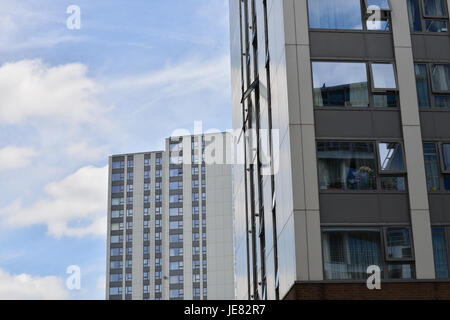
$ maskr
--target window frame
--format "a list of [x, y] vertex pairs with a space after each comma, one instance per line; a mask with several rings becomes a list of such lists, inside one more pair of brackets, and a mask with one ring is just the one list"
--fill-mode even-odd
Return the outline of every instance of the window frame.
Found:
[[[445, 95], [444, 96], [448, 95], [450, 97], [450, 92], [434, 92], [434, 86], [432, 78], [432, 65], [446, 65], [450, 66], [450, 63], [446, 62], [437, 62], [415, 61], [413, 66], [420, 65], [425, 65], [427, 74], [426, 73], [427, 79], [428, 89], [429, 103], [429, 107], [421, 107], [419, 104], [419, 111], [445, 111], [450, 110], [450, 107], [448, 108], [437, 107], [436, 104], [435, 97], [441, 95]], [[420, 101], [419, 96], [419, 92], [417, 88], [417, 75], [415, 71], [416, 88], [417, 94], [418, 103]]]
[[[417, 279], [415, 263], [416, 263], [414, 249], [414, 245], [412, 237], [412, 230], [411, 226], [401, 225], [397, 224], [386, 226], [371, 226], [357, 225], [349, 227], [345, 227], [329, 225], [324, 225], [321, 229], [322, 257], [322, 264], [324, 269], [325, 255], [323, 248], [324, 237], [324, 233], [328, 231], [349, 232], [368, 230], [379, 233], [380, 245], [380, 250], [382, 266], [378, 266], [382, 268], [382, 277], [383, 281], [397, 281], [395, 282], [409, 281]], [[412, 254], [412, 258], [404, 259], [388, 259], [387, 232], [388, 228], [407, 228], [409, 232], [410, 241]], [[390, 265], [397, 265], [406, 264], [408, 263], [412, 265], [412, 278], [399, 279], [389, 278], [389, 271], [388, 269]], [[344, 279], [341, 280], [337, 279], [329, 279], [326, 281], [347, 282], [365, 282], [366, 278], [362, 279], [356, 279], [352, 280]]]
[[441, 141], [437, 143], [438, 147], [439, 158], [440, 166], [440, 171], [441, 175], [443, 175], [450, 174], [450, 168], [446, 170], [445, 167], [444, 155], [443, 148], [444, 145], [449, 145], [450, 147], [450, 142], [443, 142]]
[[427, 19], [428, 20], [441, 20], [448, 19], [449, 17], [448, 5], [447, 1], [443, 0], [444, 5], [445, 7], [444, 11], [446, 15], [444, 16], [431, 16], [426, 14], [425, 9], [425, 5], [424, 1], [426, 0], [420, 0], [421, 6], [421, 11], [423, 19], [423, 20]]
[[440, 91], [435, 88], [435, 85], [433, 79], [433, 67], [438, 66], [448, 66], [446, 67], [450, 68], [450, 63], [430, 63], [429, 66], [429, 80], [431, 83], [430, 90], [431, 88], [431, 94], [434, 95], [449, 95], [450, 97], [450, 88], [449, 91]]
[[[399, 88], [398, 83], [398, 79], [395, 61], [370, 61], [369, 63], [368, 61], [369, 70], [368, 74], [370, 78], [370, 82], [371, 90], [372, 95], [379, 93], [383, 93], [394, 92], [398, 94]], [[377, 64], [381, 65], [385, 64], [384, 65], [388, 64], [393, 66], [394, 78], [396, 86], [395, 88], [375, 88], [375, 82], [373, 70], [372, 66]], [[377, 107], [373, 106], [375, 107], [373, 108], [379, 108]], [[397, 108], [399, 107], [398, 105]]]
[[[367, 110], [365, 109], [374, 110], [399, 110], [400, 108], [399, 81], [398, 83], [397, 66], [395, 60], [349, 60], [336, 58], [338, 59], [311, 59], [310, 65], [311, 67], [311, 79], [313, 102], [313, 109], [334, 110]], [[345, 105], [335, 106], [321, 106], [315, 105], [314, 100], [315, 89], [314, 84], [314, 71], [313, 64], [317, 62], [334, 63], [354, 63], [365, 64], [367, 80], [368, 100], [368, 106], [349, 106]], [[394, 76], [396, 84], [396, 89], [375, 89], [372, 68], [372, 64], [392, 64], [394, 68]], [[386, 94], [391, 93], [395, 93], [397, 100], [397, 105], [394, 107], [385, 106], [381, 107], [376, 106], [374, 96], [379, 95], [384, 93]]]
[[[450, 226], [446, 225], [438, 224], [432, 224], [431, 227], [432, 230], [436, 228], [440, 228], [444, 230], [445, 241], [447, 257], [448, 271], [448, 278], [435, 278], [440, 280], [445, 279], [450, 279]], [[435, 270], [436, 272], [436, 262], [434, 259]], [[434, 242], [433, 244], [433, 251], [434, 249]]]
[[[406, 159], [405, 154], [405, 150], [403, 142], [400, 141], [395, 139], [384, 139], [380, 140], [376, 140], [376, 152], [377, 158], [378, 174], [381, 176], [393, 176], [406, 175], [407, 173], [406, 165], [405, 160]], [[379, 148], [381, 143], [396, 143], [400, 146], [403, 158], [403, 170], [383, 171], [382, 166]]]
[[[361, 23], [362, 29], [353, 29], [319, 28], [311, 28], [309, 11], [309, 0], [307, 2], [307, 8], [306, 12], [308, 20], [308, 29], [311, 31], [317, 30], [318, 31], [325, 31], [325, 30], [333, 32], [339, 32], [344, 31], [349, 32], [377, 32], [392, 33], [392, 22], [389, 23], [390, 27], [389, 30], [372, 30], [367, 28], [367, 18], [371, 15], [368, 15], [368, 10], [369, 6], [367, 0], [360, 0], [360, 13]], [[383, 12], [385, 12], [385, 16], [388, 16], [389, 18], [385, 20], [380, 21], [388, 21], [392, 20], [391, 18], [392, 6], [390, 0], [387, 0], [389, 5], [390, 9], [381, 9], [383, 19]], [[267, 56], [266, 59], [267, 62]]]
[[[447, 17], [438, 18], [436, 17], [430, 16], [426, 16], [425, 13], [425, 9], [424, 0], [417, 0], [419, 8], [420, 20], [421, 31], [413, 31], [411, 27], [411, 18], [409, 14], [409, 0], [407, 4], [408, 6], [408, 22], [410, 26], [410, 32], [413, 34], [423, 34], [444, 35], [448, 35], [450, 32], [449, 28], [450, 26], [449, 16], [448, 9], [448, 5], [446, 2], [445, 5], [447, 9], [446, 11]], [[426, 20], [433, 20], [438, 21], [447, 20], [447, 26], [448, 30], [445, 32], [435, 32], [427, 31], [426, 24]]]
[[[338, 189], [319, 189], [319, 194], [354, 193], [373, 193], [404, 194], [409, 192], [408, 179], [404, 143], [404, 141], [399, 139], [379, 139], [375, 140], [357, 139], [321, 139], [316, 139], [316, 155], [318, 161], [318, 151], [317, 144], [321, 142], [334, 142], [357, 143], [372, 143], [374, 147], [375, 166], [374, 171], [375, 171], [376, 189], [374, 190], [360, 190]], [[381, 171], [381, 164], [378, 147], [380, 143], [385, 143], [388, 142], [395, 142], [400, 144], [402, 148], [404, 165], [404, 171], [393, 171], [385, 172]], [[382, 188], [381, 182], [381, 178], [386, 177], [396, 177], [401, 176], [405, 178], [405, 190], [386, 190]], [[319, 168], [317, 168], [317, 178], [320, 182], [320, 175]]]
[[[413, 239], [411, 227], [405, 226], [395, 225], [391, 225], [393, 226], [389, 226], [383, 227], [383, 238], [384, 242], [385, 260], [388, 264], [402, 264], [406, 262], [413, 264], [415, 263], [415, 256]], [[390, 258], [388, 255], [388, 229], [408, 229], [409, 240], [411, 248], [411, 257], [409, 258]]]

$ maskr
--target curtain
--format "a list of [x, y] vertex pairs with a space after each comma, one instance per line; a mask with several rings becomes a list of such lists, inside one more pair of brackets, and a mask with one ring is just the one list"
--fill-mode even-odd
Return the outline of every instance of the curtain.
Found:
[[432, 233], [433, 241], [434, 253], [436, 272], [436, 278], [449, 278], [448, 262], [445, 232], [444, 228], [433, 228], [433, 235]]

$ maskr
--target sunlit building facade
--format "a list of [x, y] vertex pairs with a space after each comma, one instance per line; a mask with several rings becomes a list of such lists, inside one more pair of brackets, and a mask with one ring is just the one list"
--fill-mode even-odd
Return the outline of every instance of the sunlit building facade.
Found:
[[[236, 151], [244, 157], [244, 163], [235, 167], [233, 196], [235, 211], [236, 298], [244, 299], [450, 299], [449, 266], [450, 230], [450, 72], [449, 0], [230, 0], [232, 94], [233, 98], [233, 128], [240, 132], [235, 140]], [[366, 284], [369, 266], [379, 266], [382, 290], [369, 290]], [[269, 154], [271, 174], [263, 174], [268, 161], [262, 161]]]

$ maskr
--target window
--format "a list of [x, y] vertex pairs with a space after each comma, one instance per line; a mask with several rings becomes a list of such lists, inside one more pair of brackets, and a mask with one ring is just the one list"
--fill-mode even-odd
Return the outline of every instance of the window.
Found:
[[352, 62], [321, 62], [317, 61], [312, 63], [314, 94], [314, 106], [319, 107], [398, 107], [398, 96], [394, 65], [390, 63], [369, 63], [371, 76], [370, 86], [366, 63]]
[[126, 273], [126, 281], [132, 281], [132, 273]]
[[175, 276], [170, 276], [169, 283], [172, 284], [183, 284], [184, 279], [183, 275], [173, 275]]
[[112, 198], [111, 201], [111, 205], [114, 206], [120, 206], [118, 205], [122, 206], [124, 203], [124, 198]]
[[111, 217], [114, 218], [122, 218], [124, 215], [124, 210], [112, 210], [111, 213]]
[[170, 177], [175, 177], [182, 176], [183, 174], [183, 169], [179, 168], [181, 169], [170, 169]]
[[196, 193], [192, 193], [192, 201], [199, 201], [199, 193], [198, 192]]
[[150, 214], [150, 208], [144, 208], [144, 216], [149, 216]]
[[127, 230], [129, 230], [133, 229], [133, 222], [129, 221], [131, 222], [127, 222]]
[[404, 162], [402, 146], [400, 143], [394, 142], [390, 142], [386, 143], [382, 142], [378, 144], [378, 150], [380, 165], [380, 171], [381, 190], [389, 190], [406, 191], [406, 180], [404, 176], [396, 175], [392, 173], [404, 173], [405, 169]]
[[[359, 0], [309, 0], [308, 3], [310, 28], [315, 29], [326, 29], [373, 30], [390, 30], [390, 8], [389, 1], [385, 0], [366, 0], [362, 2]], [[368, 13], [363, 17], [363, 10]]]
[[199, 213], [199, 207], [197, 206], [193, 206], [192, 209], [192, 214], [194, 215], [198, 215]]
[[171, 289], [170, 292], [170, 298], [173, 299], [183, 298], [183, 289]]
[[132, 242], [133, 236], [132, 234], [127, 234], [126, 237], [126, 241], [128, 242]]
[[[450, 191], [450, 143], [444, 143], [440, 144], [428, 142], [424, 144], [424, 151], [425, 167], [428, 191], [432, 192], [441, 191], [443, 186], [443, 191]], [[438, 154], [438, 150], [440, 150], [440, 155]]]
[[127, 217], [133, 217], [133, 209], [127, 209]]
[[162, 175], [162, 170], [159, 169], [155, 171], [155, 177], [161, 177]]
[[112, 169], [119, 169], [124, 168], [124, 164], [125, 165], [124, 161], [113, 161], [112, 164]]
[[170, 182], [169, 189], [172, 190], [179, 190], [183, 189], [183, 182], [181, 181], [178, 181], [174, 182]]
[[131, 295], [132, 293], [132, 287], [130, 286], [126, 286], [125, 290], [126, 288], [126, 293], [127, 295]]
[[133, 172], [128, 172], [127, 177], [128, 180], [133, 180], [134, 175]]
[[149, 259], [144, 259], [143, 261], [143, 265], [144, 267], [148, 267], [149, 265]]
[[128, 160], [127, 164], [128, 168], [133, 168], [134, 164], [134, 160]]
[[132, 260], [130, 259], [131, 260], [126, 260], [126, 263], [125, 264], [126, 268], [132, 268]]
[[183, 234], [173, 234], [175, 235], [170, 235], [169, 238], [170, 243], [176, 243], [183, 242]]
[[171, 221], [170, 224], [169, 229], [172, 230], [182, 229], [183, 227], [183, 221], [181, 220], [179, 221]]
[[122, 278], [122, 274], [110, 274], [110, 282], [122, 282], [123, 276]]
[[144, 203], [150, 203], [150, 196], [144, 196]]
[[151, 189], [151, 184], [149, 183], [145, 183], [144, 186], [144, 191], [150, 191]]
[[112, 186], [112, 191], [113, 195], [115, 193], [123, 193], [124, 191], [124, 187], [123, 185], [121, 186]]
[[199, 298], [200, 296], [200, 288], [198, 287], [194, 287], [193, 290], [193, 297]]
[[318, 142], [318, 163], [320, 188], [323, 190], [331, 190], [335, 189], [342, 190], [376, 190], [376, 184], [375, 171], [376, 173], [374, 148], [373, 143], [357, 142]]
[[181, 156], [176, 155], [175, 157], [175, 155], [171, 155], [169, 160], [170, 160], [169, 164], [179, 165], [177, 164], [182, 164], [183, 160], [183, 157]]
[[133, 197], [127, 197], [127, 204], [133, 204]]
[[411, 32], [448, 32], [448, 13], [446, 4], [446, 0], [408, 0], [408, 6], [410, 25]]
[[149, 170], [145, 170], [147, 171], [144, 171], [144, 179], [147, 179], [151, 177], [150, 175], [150, 171]]
[[436, 64], [426, 65], [428, 64], [416, 64], [415, 67], [417, 89], [419, 104], [420, 108], [450, 108], [450, 65]]
[[361, 30], [363, 29], [361, 12], [362, 12], [360, 0], [309, 0], [308, 3], [310, 28], [335, 29], [354, 29]]
[[385, 257], [382, 248], [382, 243], [381, 230], [377, 228], [357, 229], [351, 229], [332, 228], [323, 230], [323, 244], [324, 274], [326, 279], [331, 280], [346, 280], [367, 279], [367, 267], [371, 265], [378, 265], [382, 271], [382, 277], [390, 279], [408, 279], [413, 278], [413, 271], [411, 247], [408, 228], [387, 228], [386, 233], [387, 253]]
[[156, 157], [156, 165], [162, 165], [162, 158], [160, 157]]
[[127, 192], [133, 192], [133, 188], [134, 190], [133, 184], [128, 184], [127, 187]]
[[116, 231], [123, 230], [124, 225], [122, 224], [124, 223], [112, 223], [111, 226], [111, 231]]
[[144, 161], [144, 166], [150, 166], [151, 159], [149, 158], [145, 158]]
[[150, 280], [150, 273], [148, 272], [143, 272], [143, 280], [146, 281]]
[[122, 173], [115, 173], [117, 174], [112, 174], [112, 181], [120, 181], [124, 180], [124, 174]]
[[178, 203], [183, 202], [183, 195], [181, 194], [177, 194], [179, 195], [170, 195], [169, 200], [170, 203]]
[[197, 180], [192, 180], [192, 188], [195, 189], [195, 188], [199, 188], [199, 181]]
[[445, 228], [433, 228], [432, 233], [434, 253], [435, 265], [436, 274], [436, 278], [442, 279], [443, 278], [449, 278], [448, 252], [446, 242], [446, 235]]
[[149, 286], [148, 285], [144, 285], [143, 288], [143, 292], [144, 294], [148, 294], [149, 292]]
[[183, 262], [181, 261], [177, 261], [175, 262], [170, 262], [169, 266], [169, 270], [183, 270]]
[[169, 252], [171, 257], [175, 257], [182, 256], [183, 254], [183, 248], [170, 248], [170, 251]]
[[194, 166], [196, 167], [192, 167], [192, 175], [198, 175], [199, 174], [199, 170], [198, 166]]
[[387, 255], [386, 259], [390, 262], [387, 270], [389, 279], [410, 279], [414, 277], [414, 272], [411, 240], [410, 233], [408, 228], [387, 228], [386, 233], [386, 239]]
[[169, 212], [170, 216], [182, 216], [183, 214], [183, 208], [170, 208]]
[[123, 249], [121, 248], [111, 248], [110, 252], [110, 256], [122, 256], [123, 254]]
[[110, 287], [110, 295], [122, 295], [122, 287]]
[[374, 143], [370, 142], [318, 142], [318, 159], [319, 181], [321, 190], [377, 190], [377, 176], [379, 176], [381, 190], [389, 190], [402, 191], [406, 190], [406, 183], [403, 150], [402, 145], [397, 142], [382, 142], [378, 143], [379, 163], [379, 171], [377, 175], [377, 169]]
[[143, 224], [144, 228], [149, 228], [150, 226], [150, 221], [148, 220], [144, 220]]
[[117, 235], [115, 236], [111, 236], [111, 244], [113, 244], [122, 243], [123, 241], [123, 235]]
[[123, 267], [123, 263], [121, 259], [120, 261], [111, 261], [110, 266], [111, 269], [119, 269]]
[[450, 171], [450, 145], [449, 143], [445, 143], [441, 145], [442, 147], [442, 155], [443, 171], [447, 173], [449, 173]]
[[182, 151], [182, 145], [183, 147], [182, 143], [178, 142], [179, 143], [171, 143], [169, 146], [170, 152], [178, 152]]

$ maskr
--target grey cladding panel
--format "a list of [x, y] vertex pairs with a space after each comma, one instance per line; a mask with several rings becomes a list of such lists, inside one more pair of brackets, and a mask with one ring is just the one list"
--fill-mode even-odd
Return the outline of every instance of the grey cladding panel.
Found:
[[450, 37], [446, 35], [412, 35], [413, 55], [415, 60], [436, 61], [450, 61]]
[[400, 112], [397, 110], [390, 111], [374, 110], [343, 110], [315, 109], [316, 137], [321, 138], [337, 137], [350, 138], [402, 138], [402, 133], [400, 117]]
[[429, 194], [429, 198], [431, 218], [431, 222], [439, 224], [446, 223], [450, 223], [450, 194]]
[[425, 111], [421, 112], [420, 111], [421, 127], [423, 139], [443, 139], [447, 140], [450, 136], [450, 112], [442, 111], [430, 112], [432, 111]]
[[383, 223], [410, 223], [408, 195], [404, 194], [389, 194], [373, 193], [369, 194], [339, 193], [335, 194], [331, 193], [324, 193], [320, 195], [321, 217], [321, 223], [341, 223], [344, 221], [347, 223], [372, 223], [376, 224]]
[[388, 60], [394, 59], [392, 34], [388, 33], [372, 33], [356, 32], [310, 31], [311, 58], [328, 58], [332, 59], [347, 58], [354, 58], [359, 60], [363, 59]]

